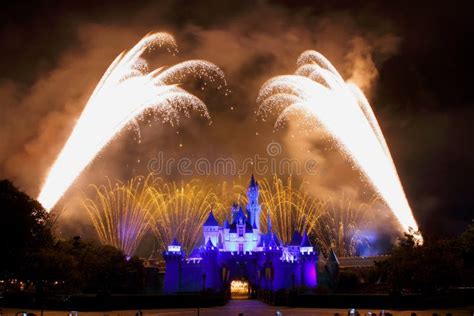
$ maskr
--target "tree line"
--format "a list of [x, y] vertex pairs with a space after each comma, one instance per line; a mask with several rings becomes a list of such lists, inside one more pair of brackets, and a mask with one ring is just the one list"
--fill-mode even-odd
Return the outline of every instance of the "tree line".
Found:
[[136, 257], [128, 258], [119, 250], [113, 247], [101, 245], [91, 241], [83, 241], [79, 236], [66, 240], [55, 238], [53, 228], [54, 222], [50, 214], [42, 207], [40, 203], [19, 190], [9, 180], [0, 180], [0, 251], [1, 255], [0, 266], [0, 291], [27, 291], [39, 294], [68, 293], [96, 293], [101, 292], [112, 293], [135, 293], [141, 291], [144, 285], [144, 270], [142, 262]]

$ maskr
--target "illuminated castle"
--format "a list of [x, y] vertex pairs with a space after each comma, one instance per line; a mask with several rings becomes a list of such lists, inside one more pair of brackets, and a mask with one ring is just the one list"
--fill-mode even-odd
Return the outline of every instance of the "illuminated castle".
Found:
[[195, 248], [187, 258], [181, 248], [179, 243], [175, 238], [163, 255], [166, 265], [166, 270], [164, 282], [164, 292], [169, 293], [199, 291], [206, 289], [221, 290], [228, 289], [233, 280], [244, 280], [248, 282], [249, 292], [254, 293], [259, 289], [269, 290], [273, 291], [301, 286], [316, 287], [317, 283], [317, 268], [318, 254], [311, 244], [306, 233], [295, 232], [289, 245], [283, 245], [273, 232], [269, 215], [267, 219], [267, 233], [263, 233], [260, 229], [260, 220], [261, 207], [259, 201], [259, 187], [252, 174], [247, 192], [248, 202], [245, 213], [242, 207], [234, 203], [231, 209], [231, 221], [226, 220], [221, 227], [211, 211], [203, 227], [204, 243], [201, 247]]

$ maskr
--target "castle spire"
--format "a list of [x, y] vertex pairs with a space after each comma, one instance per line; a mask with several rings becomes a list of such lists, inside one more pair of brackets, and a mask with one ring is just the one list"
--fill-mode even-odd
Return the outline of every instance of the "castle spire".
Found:
[[256, 181], [254, 176], [252, 172], [250, 183], [249, 186], [249, 188], [258, 186], [258, 182]]
[[272, 232], [272, 227], [271, 220], [270, 211], [268, 211], [267, 216], [267, 232], [270, 233]]
[[299, 246], [304, 247], [312, 247], [312, 244], [311, 244], [307, 234], [306, 230], [305, 228], [304, 233], [302, 238], [301, 245]]
[[254, 175], [252, 173], [249, 185], [247, 191], [247, 212], [249, 216], [250, 224], [253, 228], [254, 225], [260, 231], [260, 217], [261, 207], [259, 201], [259, 188], [258, 183], [255, 179]]

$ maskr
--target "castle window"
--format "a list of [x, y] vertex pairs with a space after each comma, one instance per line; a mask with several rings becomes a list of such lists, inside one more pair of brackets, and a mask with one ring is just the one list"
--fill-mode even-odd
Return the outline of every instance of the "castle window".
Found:
[[243, 244], [239, 244], [239, 252], [242, 253], [243, 251]]
[[243, 236], [244, 232], [244, 228], [242, 227], [238, 227], [238, 236], [241, 237]]

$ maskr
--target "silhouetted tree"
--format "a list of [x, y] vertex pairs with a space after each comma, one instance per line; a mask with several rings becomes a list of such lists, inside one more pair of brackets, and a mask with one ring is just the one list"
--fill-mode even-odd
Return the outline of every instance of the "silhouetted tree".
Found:
[[100, 245], [94, 242], [88, 241], [83, 241], [76, 237], [66, 241], [60, 241], [54, 246], [55, 251], [73, 259], [71, 275], [64, 276], [65, 286], [69, 292], [74, 291], [79, 291], [92, 293], [99, 292], [138, 292], [142, 290], [144, 285], [144, 270], [142, 262], [137, 257], [128, 258], [119, 250], [111, 246]]
[[51, 246], [54, 241], [51, 229], [51, 220], [48, 214], [38, 201], [31, 198], [26, 194], [20, 191], [8, 180], [0, 180], [0, 253], [2, 253], [2, 260], [0, 260], [0, 276], [7, 277], [18, 277], [21, 270], [22, 263], [30, 257], [34, 252]]
[[82, 241], [78, 236], [66, 241], [55, 240], [52, 233], [52, 222], [49, 213], [42, 207], [40, 203], [19, 190], [8, 180], [1, 180], [0, 185], [0, 249], [2, 256], [0, 263], [0, 279], [18, 279], [25, 283], [25, 290], [34, 291], [38, 294], [53, 292], [73, 293], [78, 292], [137, 292], [143, 289], [144, 270], [142, 262], [137, 258], [126, 258], [123, 252], [111, 246], [103, 246], [92, 242]]

